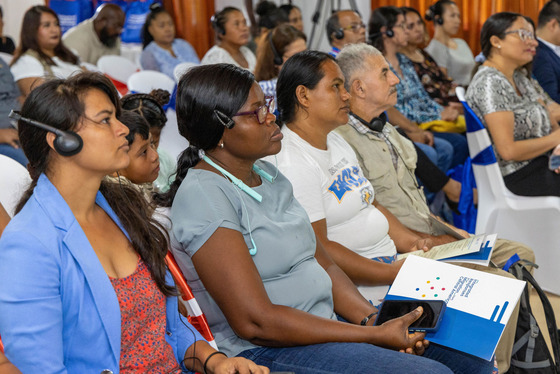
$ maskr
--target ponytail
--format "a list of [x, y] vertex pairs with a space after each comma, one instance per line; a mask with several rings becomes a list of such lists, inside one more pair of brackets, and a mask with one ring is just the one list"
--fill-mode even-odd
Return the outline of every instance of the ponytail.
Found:
[[176, 193], [187, 174], [189, 169], [193, 167], [201, 160], [198, 147], [191, 145], [183, 151], [178, 158], [177, 169], [175, 176], [175, 179], [166, 193], [157, 193], [153, 195], [153, 202], [159, 206], [167, 207], [171, 207]]

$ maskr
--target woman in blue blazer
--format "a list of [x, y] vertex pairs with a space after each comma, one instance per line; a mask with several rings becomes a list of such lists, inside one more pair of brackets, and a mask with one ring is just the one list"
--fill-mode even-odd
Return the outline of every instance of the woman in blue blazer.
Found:
[[[124, 373], [128, 372], [177, 373], [187, 370], [212, 373], [268, 373], [267, 369], [241, 358], [229, 358], [214, 349], [179, 315], [175, 287], [165, 265], [167, 239], [150, 217], [148, 206], [140, 195], [129, 187], [103, 182], [104, 176], [129, 165], [127, 128], [115, 118], [120, 112], [117, 92], [108, 79], [96, 73], [83, 73], [64, 80], [48, 81], [31, 92], [23, 106], [18, 130], [22, 147], [29, 160], [29, 169], [33, 182], [20, 203], [17, 214], [5, 230], [0, 241], [0, 330], [7, 358], [24, 373]], [[39, 128], [32, 121], [48, 124], [56, 129]]]

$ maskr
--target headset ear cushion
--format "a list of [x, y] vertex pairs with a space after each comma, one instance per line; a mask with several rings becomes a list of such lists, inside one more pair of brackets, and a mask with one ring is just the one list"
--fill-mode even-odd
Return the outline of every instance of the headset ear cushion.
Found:
[[442, 17], [438, 17], [436, 20], [436, 23], [440, 25], [443, 25], [444, 21]]
[[392, 29], [388, 29], [385, 33], [385, 35], [389, 38], [390, 38], [394, 37], [394, 33]]
[[339, 40], [343, 39], [345, 35], [344, 32], [345, 31], [341, 28], [338, 28], [334, 34], [334, 37]]
[[83, 147], [83, 141], [81, 137], [77, 134], [70, 131], [66, 131], [62, 134], [58, 134], [53, 142], [53, 146], [56, 152], [63, 156], [72, 156], [80, 152]]

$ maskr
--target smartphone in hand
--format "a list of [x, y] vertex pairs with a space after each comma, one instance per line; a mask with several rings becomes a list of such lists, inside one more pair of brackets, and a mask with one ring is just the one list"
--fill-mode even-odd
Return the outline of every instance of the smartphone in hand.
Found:
[[447, 304], [442, 300], [385, 300], [382, 304], [376, 319], [374, 325], [380, 325], [389, 320], [400, 317], [414, 310], [420, 306], [423, 308], [423, 313], [418, 319], [409, 326], [409, 331], [430, 332], [434, 332], [438, 330]]

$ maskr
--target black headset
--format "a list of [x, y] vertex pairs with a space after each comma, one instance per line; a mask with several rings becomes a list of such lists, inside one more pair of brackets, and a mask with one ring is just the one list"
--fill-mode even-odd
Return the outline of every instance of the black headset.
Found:
[[395, 36], [394, 31], [390, 28], [388, 28], [385, 32], [380, 31], [370, 36], [370, 39], [373, 40], [383, 35], [385, 35], [389, 38], [391, 38]]
[[210, 20], [211, 24], [216, 32], [221, 35], [225, 35], [226, 33], [225, 29], [219, 23], [217, 20], [217, 18], [218, 18], [216, 14], [213, 14]]
[[27, 123], [40, 128], [46, 131], [54, 133], [56, 136], [53, 145], [56, 152], [62, 156], [72, 156], [80, 152], [83, 146], [83, 140], [79, 135], [71, 131], [64, 131], [45, 124], [25, 117], [22, 117], [20, 113], [12, 110], [9, 115], [9, 117], [18, 121], [23, 121]]
[[283, 64], [283, 57], [281, 56], [280, 55], [275, 47], [273, 42], [272, 37], [273, 30], [271, 30], [268, 35], [268, 41], [270, 45], [274, 57], [273, 61], [274, 65], [279, 66]]
[[343, 39], [345, 37], [345, 33], [343, 29], [342, 28], [338, 28], [334, 33], [334, 37], [339, 40]]
[[435, 18], [435, 22], [439, 25], [440, 25], [440, 26], [444, 24], [444, 22], [443, 17], [439, 16], [440, 17]]
[[363, 124], [373, 131], [380, 132], [382, 131], [387, 121], [387, 116], [385, 112], [382, 112], [379, 116], [374, 118], [369, 122], [358, 116], [352, 112], [350, 114], [360, 121]]

